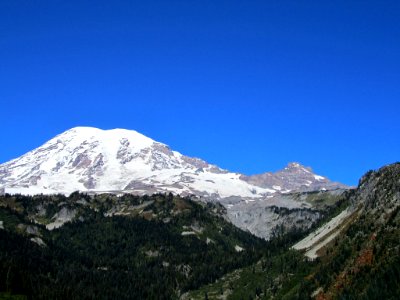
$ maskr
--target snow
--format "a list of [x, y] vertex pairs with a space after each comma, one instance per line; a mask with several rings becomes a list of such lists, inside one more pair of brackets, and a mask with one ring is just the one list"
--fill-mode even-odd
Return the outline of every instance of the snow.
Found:
[[235, 245], [235, 251], [238, 252], [243, 252], [241, 251], [246, 250], [238, 245]]
[[325, 180], [325, 177], [324, 177], [317, 175], [313, 174], [315, 175], [313, 175], [316, 180], [319, 181]]
[[[269, 188], [263, 188], [249, 183], [241, 179], [241, 174], [224, 171], [216, 166], [202, 161], [186, 157], [178, 152], [170, 150], [166, 145], [155, 141], [133, 130], [120, 129], [104, 130], [88, 127], [75, 127], [53, 138], [40, 147], [18, 158], [0, 166], [0, 170], [5, 169], [9, 175], [2, 178], [9, 193], [34, 194], [51, 194], [58, 193], [69, 194], [78, 190], [82, 192], [114, 192], [129, 191], [142, 194], [158, 192], [171, 192], [175, 194], [194, 194], [206, 198], [221, 198], [238, 197], [250, 200], [260, 200], [270, 197], [278, 192], [285, 193], [282, 186], [276, 185]], [[132, 182], [132, 187], [128, 191], [126, 187]], [[136, 182], [143, 185], [135, 187]]]
[[207, 245], [211, 243], [215, 243], [215, 241], [207, 237], [206, 239], [206, 243]]
[[305, 238], [296, 244], [292, 248], [299, 250], [306, 250], [306, 256], [313, 259], [317, 257], [317, 251], [326, 245], [336, 237], [340, 232], [340, 227], [343, 223], [351, 214], [350, 208], [343, 210], [338, 216], [333, 218], [327, 223], [310, 234]]
[[42, 247], [45, 247], [46, 245], [43, 240], [39, 237], [32, 237], [30, 240], [35, 243]]
[[293, 191], [291, 190], [285, 190], [280, 192], [283, 194], [287, 194]]
[[192, 231], [184, 231], [180, 234], [183, 236], [194, 235], [196, 235], [196, 232]]

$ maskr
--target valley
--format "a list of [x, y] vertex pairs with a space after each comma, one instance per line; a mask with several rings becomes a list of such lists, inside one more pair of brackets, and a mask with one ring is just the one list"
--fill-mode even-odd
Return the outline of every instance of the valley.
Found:
[[200, 159], [187, 157], [134, 131], [120, 130], [103, 131], [95, 128], [77, 127], [65, 132], [21, 157], [0, 165], [0, 298], [16, 299], [303, 299], [378, 299], [382, 294], [386, 300], [400, 296], [399, 250], [400, 164], [392, 164], [364, 174], [356, 189], [333, 182], [298, 163], [290, 163], [280, 171], [248, 176], [227, 171]]

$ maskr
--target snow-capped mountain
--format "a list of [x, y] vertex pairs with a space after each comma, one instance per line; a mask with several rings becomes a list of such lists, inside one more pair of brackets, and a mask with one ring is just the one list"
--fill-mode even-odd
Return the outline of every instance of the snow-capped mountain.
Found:
[[245, 176], [241, 174], [229, 172], [197, 158], [188, 157], [172, 150], [164, 144], [155, 141], [135, 131], [121, 129], [105, 130], [88, 127], [76, 127], [57, 136], [38, 148], [18, 158], [0, 165], [0, 185], [9, 193], [38, 194], [63, 193], [67, 194], [77, 190], [95, 192], [133, 192], [141, 194], [169, 191], [185, 195], [193, 194], [201, 197], [218, 199], [236, 196], [245, 199], [261, 199], [279, 192], [288, 192], [294, 189], [306, 188], [322, 189], [339, 187], [323, 177], [313, 174], [311, 170], [295, 163], [290, 164], [283, 170], [274, 174], [266, 173], [261, 175]]
[[[321, 216], [318, 210], [314, 210], [314, 205], [309, 196], [300, 193], [311, 191], [319, 191], [328, 195], [321, 194], [322, 198], [342, 192], [343, 185], [331, 182], [327, 178], [314, 174], [311, 169], [296, 163], [291, 163], [281, 171], [250, 176], [230, 172], [197, 158], [188, 157], [172, 150], [164, 144], [155, 141], [135, 131], [121, 129], [105, 130], [87, 127], [76, 127], [57, 136], [38, 148], [18, 158], [0, 165], [0, 193], [42, 194], [51, 194], [58, 193], [69, 194], [75, 191], [94, 193], [108, 192], [119, 193], [152, 194], [158, 192], [171, 192], [182, 195], [194, 195], [205, 201], [217, 201], [226, 207], [226, 216], [232, 223], [261, 237], [268, 239], [277, 227], [298, 227], [307, 228]], [[289, 210], [289, 213], [276, 208], [282, 207]]]

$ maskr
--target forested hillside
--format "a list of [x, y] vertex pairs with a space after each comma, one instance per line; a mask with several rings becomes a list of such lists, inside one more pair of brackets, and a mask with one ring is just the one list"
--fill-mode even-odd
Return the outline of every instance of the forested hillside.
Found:
[[[341, 215], [344, 210], [348, 212], [340, 225], [334, 229], [335, 236], [316, 251], [317, 258], [313, 259], [305, 255], [308, 249], [300, 251], [293, 249], [293, 245], [309, 233], [295, 229], [288, 233], [276, 231], [272, 239], [265, 241], [239, 229], [225, 220], [225, 208], [218, 204], [202, 203], [170, 194], [156, 194], [152, 196], [116, 195], [107, 194], [93, 195], [74, 193], [67, 197], [61, 195], [45, 196], [4, 195], [0, 197], [0, 290], [3, 297], [43, 299], [317, 299], [398, 299], [400, 295], [400, 213], [400, 164], [394, 164], [366, 174], [360, 181], [359, 188], [342, 193], [335, 203], [325, 207], [324, 217], [311, 231], [322, 225], [329, 227], [333, 217]], [[317, 235], [312, 231], [309, 236]]]
[[280, 238], [273, 240], [275, 244], [280, 240], [279, 247], [269, 247], [269, 251], [254, 265], [237, 270], [227, 275], [220, 281], [184, 295], [184, 299], [223, 299], [319, 299], [400, 299], [400, 293], [400, 163], [384, 167], [377, 171], [370, 171], [361, 180], [357, 190], [346, 192], [344, 201], [338, 206], [339, 210], [349, 206], [352, 212], [339, 235], [319, 251], [317, 259], [311, 260], [303, 255], [302, 251], [295, 250], [284, 243], [285, 239]]
[[[221, 215], [222, 207], [209, 204], [200, 204], [184, 198], [159, 194], [148, 197], [103, 195], [91, 196], [75, 193], [69, 197], [59, 196], [37, 196], [33, 197], [8, 195], [1, 197], [0, 219], [4, 229], [0, 229], [0, 291], [15, 294], [26, 295], [30, 298], [63, 299], [171, 299], [183, 292], [213, 281], [228, 272], [255, 262], [261, 257], [265, 245], [264, 241], [238, 229], [226, 221]], [[74, 218], [59, 228], [49, 231], [44, 226], [30, 221], [39, 215], [41, 222], [51, 224], [55, 217], [60, 217], [60, 206], [65, 215], [73, 214]], [[115, 210], [114, 214], [106, 215], [111, 210]]]

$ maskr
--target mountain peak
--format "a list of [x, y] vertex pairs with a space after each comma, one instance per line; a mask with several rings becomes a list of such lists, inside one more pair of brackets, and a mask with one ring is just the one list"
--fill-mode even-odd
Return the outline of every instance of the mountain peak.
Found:
[[73, 134], [78, 135], [108, 135], [127, 136], [125, 137], [133, 136], [137, 136], [144, 137], [148, 139], [151, 139], [137, 131], [133, 130], [120, 128], [106, 129], [102, 129], [94, 127], [84, 126], [78, 126], [67, 130], [59, 135], [59, 136], [64, 135], [69, 135]]
[[273, 189], [254, 186], [240, 179], [240, 174], [227, 172], [202, 160], [185, 156], [171, 149], [164, 144], [155, 141], [133, 130], [117, 129], [104, 130], [91, 127], [74, 127], [58, 135], [40, 147], [16, 159], [0, 165], [0, 186], [5, 186], [7, 192], [12, 193], [33, 194], [42, 193], [46, 194], [57, 193], [67, 194], [77, 190], [95, 192], [132, 192], [142, 194], [150, 194], [158, 192], [173, 192], [177, 194], [188, 195], [194, 194], [202, 197], [215, 199], [235, 196], [245, 198], [261, 198], [268, 194], [275, 193]]
[[223, 170], [200, 159], [187, 157], [152, 139], [136, 131], [118, 128], [106, 130], [92, 127], [74, 127], [58, 135], [41, 146], [16, 159], [0, 165], [0, 186], [4, 186], [9, 193], [35, 194], [40, 193], [70, 193], [74, 191], [108, 192], [133, 192], [141, 194], [151, 194], [157, 192], [171, 192], [184, 195], [195, 195], [206, 198], [215, 198], [238, 197], [242, 199], [260, 199], [277, 192], [286, 192], [300, 188], [317, 189], [329, 188], [330, 181], [323, 177], [313, 174], [311, 170], [296, 162], [291, 163], [282, 171], [249, 177]]
[[302, 165], [300, 163], [296, 162], [289, 162], [287, 166], [287, 167], [296, 168], [302, 167]]
[[305, 166], [297, 162], [289, 162], [286, 167], [282, 170], [280, 171], [289, 170], [293, 171], [293, 170], [297, 171], [301, 171], [307, 173], [313, 173], [313, 172], [312, 168], [308, 167]]
[[83, 126], [78, 126], [69, 129], [58, 135], [58, 136], [67, 135], [72, 135], [77, 134], [81, 135], [88, 134], [93, 134], [95, 135], [100, 133], [104, 130], [95, 127]]
[[126, 143], [133, 145], [137, 148], [143, 148], [151, 146], [155, 141], [148, 137], [134, 130], [123, 129], [119, 128], [105, 130], [93, 127], [86, 127], [80, 126], [69, 129], [58, 135], [54, 138], [45, 144], [62, 142], [69, 145], [74, 144], [87, 144], [94, 143], [107, 145], [113, 147], [122, 143]]
[[306, 167], [298, 162], [291, 162], [287, 164], [286, 168], [302, 169], [311, 169], [308, 167]]

